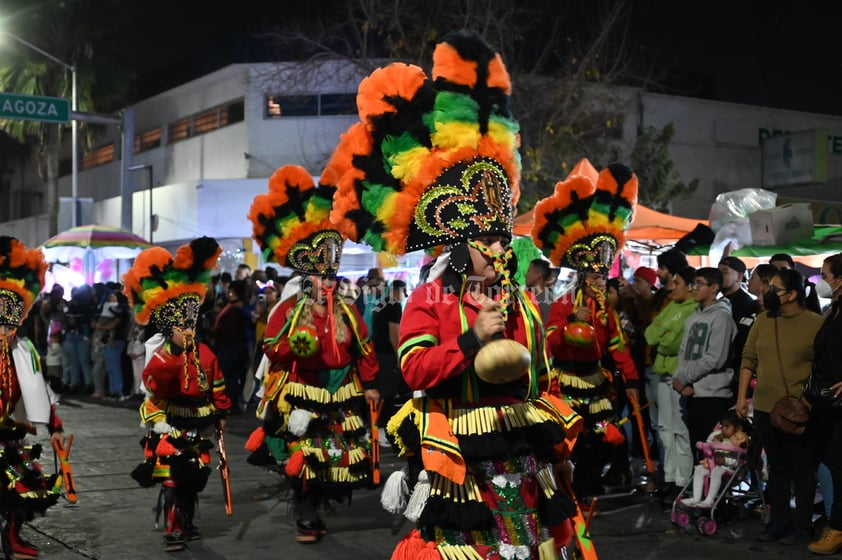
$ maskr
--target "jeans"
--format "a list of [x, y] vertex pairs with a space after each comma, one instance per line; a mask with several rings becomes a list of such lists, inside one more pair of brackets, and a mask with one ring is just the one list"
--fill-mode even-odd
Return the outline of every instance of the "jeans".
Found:
[[108, 374], [109, 392], [118, 396], [123, 394], [123, 384], [122, 357], [126, 344], [126, 340], [114, 340], [105, 345], [103, 350], [106, 368]]
[[74, 332], [67, 332], [63, 346], [65, 358], [70, 369], [70, 378], [67, 380], [69, 385], [78, 388], [84, 388], [93, 384], [92, 374], [91, 351], [91, 342], [90, 337]]

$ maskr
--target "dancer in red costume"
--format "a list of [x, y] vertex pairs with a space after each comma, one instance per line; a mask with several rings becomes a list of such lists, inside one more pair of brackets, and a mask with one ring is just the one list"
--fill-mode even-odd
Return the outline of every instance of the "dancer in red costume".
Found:
[[[398, 63], [377, 70], [361, 83], [357, 97], [361, 122], [353, 125], [344, 135], [320, 181], [338, 187], [331, 218], [355, 240], [395, 254], [446, 246], [430, 273], [428, 282], [413, 289], [401, 321], [398, 354], [403, 377], [417, 395], [392, 417], [387, 427], [409, 464], [405, 472], [393, 474], [385, 485], [382, 502], [392, 513], [402, 511], [418, 525], [396, 548], [393, 559], [465, 559], [554, 558], [569, 540], [574, 504], [555, 478], [554, 466], [563, 462], [578, 433], [581, 419], [558, 398], [557, 384], [547, 374], [541, 318], [533, 297], [514, 283], [515, 260], [510, 246], [514, 209], [519, 193], [518, 126], [508, 111], [511, 82], [500, 55], [475, 34], [462, 32], [448, 34], [434, 51], [431, 80], [421, 68]], [[407, 483], [415, 486], [410, 498], [399, 491]]]
[[199, 308], [221, 249], [214, 239], [203, 236], [178, 249], [174, 259], [166, 249], [157, 246], [138, 254], [131, 270], [123, 276], [124, 292], [133, 306], [137, 323], [143, 326], [150, 322], [160, 331], [146, 342], [146, 364], [141, 378], [147, 395], [140, 409], [141, 420], [149, 429], [143, 443], [146, 460], [131, 473], [142, 487], [162, 483], [157, 509], [157, 517], [163, 515], [165, 524], [164, 543], [166, 550], [173, 551], [184, 549], [186, 541], [200, 538], [200, 534], [193, 522], [198, 495], [204, 488], [210, 473], [210, 451], [214, 446], [209, 436], [213, 428], [224, 429], [226, 413], [232, 405], [225, 391], [224, 379], [210, 348], [194, 340]]
[[246, 445], [253, 453], [249, 460], [254, 464], [281, 464], [292, 486], [296, 519], [297, 541], [306, 544], [316, 543], [328, 531], [318, 511], [326, 501], [350, 502], [352, 490], [370, 484], [372, 468], [364, 414], [368, 409], [365, 400], [379, 401], [379, 394], [373, 384], [379, 365], [367, 334], [366, 326], [355, 307], [347, 304], [338, 292], [336, 279], [344, 238], [328, 220], [333, 190], [316, 188], [309, 173], [299, 166], [285, 166], [274, 173], [270, 180], [268, 193], [255, 197], [249, 216], [254, 225], [254, 236], [265, 257], [300, 273], [302, 285], [298, 293], [277, 305], [269, 316], [263, 348], [271, 365], [263, 380], [258, 415], [264, 421]]
[[[624, 386], [629, 400], [637, 405], [638, 375], [616, 313], [605, 301], [605, 287], [608, 272], [623, 244], [637, 198], [637, 178], [627, 167], [615, 163], [598, 173], [588, 160], [582, 159], [566, 179], [557, 184], [553, 195], [542, 200], [535, 206], [534, 242], [555, 265], [577, 270], [577, 284], [573, 292], [564, 295], [552, 304], [547, 325], [547, 340], [565, 400], [585, 419], [586, 431], [579, 439], [572, 455], [576, 470], [574, 487], [580, 499], [604, 492], [600, 477], [604, 466], [609, 460], [623, 485], [630, 485], [628, 447], [620, 432], [613, 425], [619, 412], [613, 403], [615, 386]], [[614, 374], [622, 377], [623, 384], [615, 383]]]
[[43, 376], [37, 351], [28, 339], [17, 336], [17, 331], [28, 313], [36, 296], [43, 287], [47, 265], [40, 249], [27, 249], [17, 238], [0, 236], [0, 473], [0, 514], [3, 518], [3, 553], [14, 559], [31, 559], [39, 557], [37, 547], [22, 538], [19, 531], [22, 523], [31, 520], [36, 512], [42, 514], [58, 500], [61, 483], [55, 475], [44, 477], [39, 459], [42, 450], [40, 444], [32, 445], [24, 442], [27, 433], [35, 434], [39, 424], [45, 426], [53, 439], [63, 444], [62, 424], [55, 412], [56, 398]]

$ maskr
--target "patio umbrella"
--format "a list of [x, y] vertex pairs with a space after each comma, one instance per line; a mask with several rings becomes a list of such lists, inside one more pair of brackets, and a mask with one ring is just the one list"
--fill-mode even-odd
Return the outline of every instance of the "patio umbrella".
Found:
[[87, 283], [92, 283], [94, 272], [98, 263], [109, 259], [130, 259], [136, 257], [142, 250], [154, 246], [145, 240], [129, 231], [114, 227], [102, 225], [87, 225], [75, 227], [60, 233], [46, 241], [41, 247], [47, 261], [68, 263], [75, 259], [82, 259], [84, 271]]

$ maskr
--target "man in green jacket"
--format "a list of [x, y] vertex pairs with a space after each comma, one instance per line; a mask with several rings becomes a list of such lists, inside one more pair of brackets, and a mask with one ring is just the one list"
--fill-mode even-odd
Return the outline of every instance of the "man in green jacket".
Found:
[[674, 287], [670, 295], [671, 301], [653, 320], [644, 333], [647, 344], [656, 348], [652, 371], [660, 377], [655, 402], [658, 408], [658, 421], [657, 432], [663, 452], [664, 490], [662, 494], [666, 500], [672, 499], [689, 481], [692, 474], [693, 462], [692, 449], [687, 426], [682, 417], [681, 395], [673, 389], [673, 375], [678, 364], [678, 355], [684, 331], [684, 325], [687, 319], [698, 307], [698, 303], [693, 299], [690, 286], [693, 282], [695, 270], [691, 267], [685, 267], [674, 274]]

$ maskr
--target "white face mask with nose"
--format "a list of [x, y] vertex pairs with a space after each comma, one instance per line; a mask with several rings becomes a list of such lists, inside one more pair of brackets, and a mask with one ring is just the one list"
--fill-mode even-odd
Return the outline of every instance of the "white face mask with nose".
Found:
[[827, 281], [823, 279], [819, 279], [816, 285], [816, 291], [819, 297], [828, 299], [833, 297], [833, 289]]

